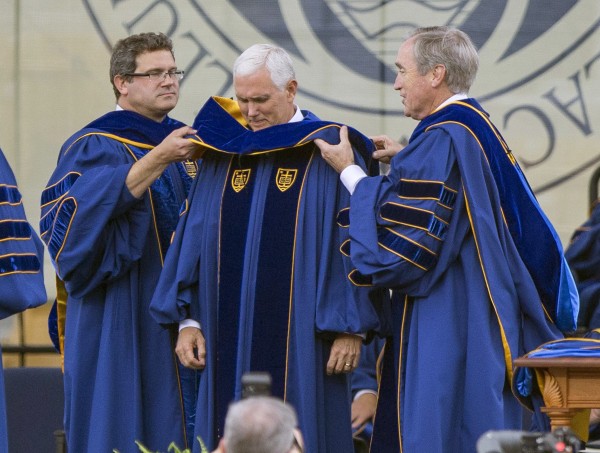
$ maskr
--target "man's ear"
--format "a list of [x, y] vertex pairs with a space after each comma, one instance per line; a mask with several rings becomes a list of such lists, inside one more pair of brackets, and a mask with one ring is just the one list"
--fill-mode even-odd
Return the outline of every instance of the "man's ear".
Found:
[[123, 76], [119, 75], [115, 75], [113, 79], [113, 81], [114, 85], [121, 95], [127, 94], [128, 88], [128, 83], [129, 83]]
[[440, 64], [437, 64], [433, 69], [431, 73], [432, 75], [432, 80], [431, 82], [433, 87], [437, 87], [442, 84], [445, 80], [446, 73], [446, 69], [444, 65]]
[[297, 88], [298, 84], [296, 80], [294, 79], [293, 79], [288, 82], [286, 89], [287, 92], [289, 97], [293, 100], [294, 99], [297, 92]]

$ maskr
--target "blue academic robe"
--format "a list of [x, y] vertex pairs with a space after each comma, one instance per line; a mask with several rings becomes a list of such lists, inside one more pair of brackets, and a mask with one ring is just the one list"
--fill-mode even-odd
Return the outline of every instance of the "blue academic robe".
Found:
[[[338, 332], [367, 333], [379, 328], [378, 304], [383, 302], [386, 292], [365, 287], [347, 278], [353, 270], [342, 246], [347, 237], [347, 229], [337, 227], [336, 220], [346, 215], [350, 197], [339, 181], [338, 175], [326, 164], [312, 140], [317, 137], [339, 141], [339, 124], [318, 120], [311, 112], [303, 112], [303, 121], [279, 125], [255, 132], [245, 128], [235, 101], [212, 97], [200, 111], [194, 124], [198, 142], [206, 148], [202, 165], [191, 189], [187, 209], [179, 223], [151, 307], [152, 313], [160, 324], [177, 323], [188, 316], [200, 322], [206, 340], [207, 364], [200, 376], [195, 434], [201, 437], [210, 449], [215, 448], [220, 437], [228, 404], [241, 397], [241, 375], [248, 371], [268, 371], [273, 378], [272, 393], [295, 406], [308, 451], [321, 453], [352, 451], [349, 384], [347, 374], [326, 375], [326, 365], [333, 339]], [[352, 129], [352, 140], [367, 161], [372, 150], [371, 141]]]
[[565, 252], [565, 256], [575, 278], [580, 296], [580, 309], [578, 319], [578, 328], [584, 331], [600, 328], [600, 275], [598, 271], [600, 267], [600, 204], [596, 204], [593, 209], [589, 218], [575, 231]]
[[351, 200], [350, 218], [351, 258], [358, 270], [371, 284], [394, 288], [392, 304], [394, 335], [385, 347], [378, 405], [371, 448], [371, 452], [473, 452], [480, 435], [488, 430], [520, 429], [522, 416], [513, 384], [513, 360], [542, 343], [563, 337], [561, 331], [575, 329], [578, 300], [556, 233], [541, 211], [511, 153], [476, 101], [471, 99], [451, 104], [430, 115], [419, 124], [406, 148], [392, 159], [389, 176], [365, 178], [358, 183]]
[[[43, 245], [35, 232], [27, 221], [21, 198], [13, 172], [0, 149], [0, 320], [12, 315], [44, 304], [47, 299], [43, 276]], [[2, 353], [0, 347], [0, 453], [8, 453], [8, 443], [3, 375], [2, 370]]]
[[172, 333], [157, 326], [151, 317], [148, 308], [178, 216], [195, 172], [196, 164], [171, 164], [140, 199], [133, 197], [124, 182], [133, 164], [183, 123], [167, 118], [160, 124], [131, 111], [116, 111], [107, 114], [91, 123], [68, 139], [61, 149], [57, 165], [42, 196], [41, 236], [47, 246], [61, 284], [66, 290], [66, 318], [64, 334], [65, 427], [69, 451], [105, 453], [117, 449], [122, 453], [140, 452], [136, 440], [153, 450], [164, 450], [173, 441], [182, 446], [186, 444], [181, 384], [173, 348]]

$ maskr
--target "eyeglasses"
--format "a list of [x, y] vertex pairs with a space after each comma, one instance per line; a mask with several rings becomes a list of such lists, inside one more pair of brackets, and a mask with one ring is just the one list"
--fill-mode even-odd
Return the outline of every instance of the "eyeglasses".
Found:
[[164, 82], [168, 76], [171, 80], [176, 81], [174, 80], [180, 81], [184, 76], [184, 70], [175, 70], [177, 71], [155, 72], [137, 73], [133, 73], [123, 74], [123, 76], [132, 77], [148, 77], [150, 81], [157, 82]]

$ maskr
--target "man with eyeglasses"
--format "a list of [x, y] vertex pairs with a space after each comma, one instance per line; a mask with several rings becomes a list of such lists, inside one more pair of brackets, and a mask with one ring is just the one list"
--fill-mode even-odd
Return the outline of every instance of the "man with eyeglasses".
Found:
[[142, 33], [118, 41], [113, 50], [110, 66], [110, 78], [117, 101], [117, 109], [93, 121], [67, 140], [60, 151], [57, 167], [42, 195], [41, 235], [47, 246], [57, 273], [58, 344], [63, 354], [65, 390], [65, 428], [69, 452], [106, 453], [115, 449], [122, 453], [139, 452], [136, 440], [153, 450], [165, 449], [171, 442], [186, 446], [186, 421], [183, 405], [196, 395], [193, 389], [186, 393], [186, 383], [193, 385], [193, 376], [182, 374], [190, 370], [178, 370], [169, 331], [161, 328], [150, 318], [148, 307], [170, 240], [197, 166], [191, 160], [196, 146], [185, 137], [195, 130], [167, 116], [177, 103], [183, 71], [177, 70], [170, 38], [162, 34]]

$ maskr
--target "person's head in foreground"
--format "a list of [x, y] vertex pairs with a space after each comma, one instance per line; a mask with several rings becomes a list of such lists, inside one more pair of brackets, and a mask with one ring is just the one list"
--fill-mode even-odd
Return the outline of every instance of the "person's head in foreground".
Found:
[[226, 415], [224, 434], [217, 451], [221, 453], [303, 453], [303, 441], [297, 426], [297, 417], [294, 409], [288, 404], [277, 398], [266, 396], [257, 396], [240, 400], [231, 404]]

